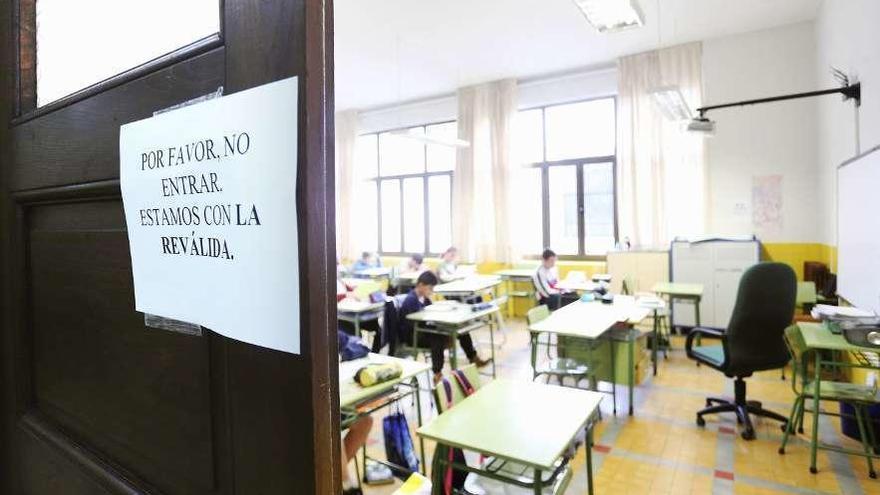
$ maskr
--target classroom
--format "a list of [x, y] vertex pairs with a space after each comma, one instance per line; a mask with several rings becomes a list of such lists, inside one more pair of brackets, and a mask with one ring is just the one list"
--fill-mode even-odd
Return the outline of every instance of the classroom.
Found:
[[711, 1], [589, 0], [441, 2], [337, 0], [335, 7], [335, 202], [343, 494], [688, 493], [880, 493], [875, 425], [879, 425], [880, 266], [872, 203], [880, 178], [880, 101], [873, 84], [880, 79], [877, 33], [878, 5], [867, 1]]
[[880, 495], [880, 208], [880, 0], [0, 0], [0, 495], [608, 495], [623, 494]]

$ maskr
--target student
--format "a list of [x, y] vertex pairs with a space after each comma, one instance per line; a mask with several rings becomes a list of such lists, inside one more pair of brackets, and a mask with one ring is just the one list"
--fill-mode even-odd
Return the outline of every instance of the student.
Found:
[[438, 274], [441, 281], [446, 282], [452, 281], [456, 278], [458, 266], [457, 267], [458, 252], [456, 247], [450, 247], [441, 255], [441, 262], [438, 268]]
[[[407, 319], [407, 315], [420, 311], [432, 303], [430, 298], [433, 293], [433, 289], [439, 282], [437, 276], [433, 273], [429, 271], [423, 273], [418, 277], [415, 288], [409, 292], [400, 307], [398, 321], [400, 328], [400, 340], [412, 343], [414, 334], [413, 322]], [[434, 380], [437, 384], [442, 377], [442, 371], [444, 363], [444, 350], [446, 349], [448, 340], [446, 336], [438, 334], [425, 333], [419, 335], [419, 343], [426, 343], [431, 348], [432, 367], [434, 374]], [[483, 367], [489, 364], [492, 360], [484, 360], [479, 357], [474, 347], [472, 339], [468, 333], [458, 337], [459, 342], [469, 361], [479, 367]]]
[[427, 270], [423, 263], [424, 257], [420, 254], [414, 254], [400, 262], [398, 269], [399, 273], [403, 274], [410, 273], [420, 273]]
[[356, 274], [368, 269], [373, 268], [381, 267], [381, 263], [380, 258], [376, 255], [365, 250], [362, 254], [360, 259], [353, 264], [352, 268], [352, 272]]
[[556, 267], [557, 254], [550, 249], [545, 249], [542, 255], [542, 262], [533, 275], [533, 281], [536, 291], [536, 296], [539, 300], [539, 304], [548, 306], [552, 310], [558, 309], [562, 304], [562, 294], [565, 292], [556, 288], [558, 281], [558, 273]]

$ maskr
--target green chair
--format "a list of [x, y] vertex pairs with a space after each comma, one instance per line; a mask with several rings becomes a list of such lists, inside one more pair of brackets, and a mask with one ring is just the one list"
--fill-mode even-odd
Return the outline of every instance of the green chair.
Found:
[[[549, 383], [550, 377], [556, 377], [559, 384], [563, 386], [565, 377], [572, 377], [575, 381], [575, 387], [583, 379], [589, 379], [591, 388], [596, 386], [589, 366], [571, 358], [561, 357], [553, 358], [551, 352], [552, 347], [557, 347], [562, 344], [552, 344], [551, 335], [547, 333], [531, 331], [531, 363], [533, 371], [533, 380], [545, 374]], [[540, 305], [528, 311], [527, 316], [529, 327], [551, 316], [547, 305]], [[546, 346], [548, 361], [539, 365], [537, 361], [538, 348], [542, 345]], [[541, 335], [548, 337], [545, 342], [541, 342]]]
[[[876, 473], [873, 467], [871, 453], [872, 446], [876, 443], [874, 428], [868, 412], [868, 407], [876, 403], [876, 395], [873, 387], [838, 381], [819, 380], [819, 400], [841, 402], [851, 405], [855, 412], [854, 416], [859, 428], [864, 454], [848, 450], [833, 448], [832, 450], [849, 454], [866, 456], [869, 476], [876, 479]], [[797, 325], [792, 325], [785, 329], [785, 341], [791, 353], [793, 365], [792, 389], [796, 396], [778, 453], [784, 455], [786, 444], [796, 425], [799, 433], [803, 433], [803, 422], [806, 399], [812, 400], [814, 395], [814, 377], [809, 372], [810, 353], [817, 352], [807, 347], [800, 329]], [[812, 458], [815, 459], [815, 451], [818, 447], [817, 432], [813, 432], [811, 440]], [[820, 410], [819, 414], [842, 416], [839, 414]], [[810, 465], [810, 472], [817, 473], [816, 465]]]
[[[764, 409], [760, 402], [746, 399], [746, 384], [744, 379], [759, 371], [778, 369], [786, 365], [791, 359], [783, 338], [784, 329], [791, 324], [794, 311], [796, 287], [796, 277], [792, 268], [783, 263], [759, 263], [746, 270], [740, 281], [735, 304], [728, 327], [724, 330], [696, 327], [687, 335], [686, 352], [688, 357], [722, 372], [728, 377], [734, 378], [734, 400], [712, 397], [706, 398], [706, 408], [697, 412], [696, 421], [699, 426], [705, 426], [704, 415], [725, 412], [734, 412], [739, 423], [743, 425], [742, 437], [747, 440], [755, 439], [755, 434], [750, 415], [757, 415], [787, 423], [786, 418], [774, 412]], [[694, 341], [700, 336], [720, 339], [720, 345], [694, 345]]]

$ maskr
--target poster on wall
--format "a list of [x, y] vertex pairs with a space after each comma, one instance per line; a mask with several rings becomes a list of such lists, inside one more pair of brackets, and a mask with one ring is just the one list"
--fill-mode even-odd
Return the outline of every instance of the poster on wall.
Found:
[[766, 176], [753, 176], [752, 185], [752, 198], [753, 226], [756, 233], [765, 235], [770, 234], [781, 234], [783, 226], [783, 195], [782, 187], [783, 179], [782, 175], [770, 175]]
[[136, 311], [198, 324], [225, 336], [248, 343], [296, 354], [300, 353], [298, 245], [296, 204], [298, 91], [296, 78], [290, 78], [158, 115], [120, 127], [120, 180], [131, 253]]

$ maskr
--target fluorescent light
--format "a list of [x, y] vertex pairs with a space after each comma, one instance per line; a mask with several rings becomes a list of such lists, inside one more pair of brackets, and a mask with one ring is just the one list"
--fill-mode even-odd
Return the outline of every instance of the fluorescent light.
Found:
[[401, 130], [397, 131], [392, 131], [391, 134], [396, 137], [409, 139], [421, 142], [425, 144], [436, 145], [458, 148], [466, 148], [470, 147], [470, 142], [460, 139], [448, 139], [427, 135], [423, 133], [417, 133], [406, 130]]
[[675, 121], [682, 121], [690, 119], [692, 115], [690, 109], [678, 87], [670, 86], [656, 89], [650, 92], [654, 102], [660, 111], [668, 120]]
[[601, 33], [615, 32], [644, 25], [644, 18], [636, 0], [574, 0], [575, 4], [579, 7], [587, 19], [594, 28]]

